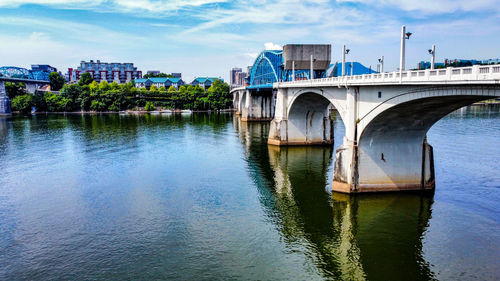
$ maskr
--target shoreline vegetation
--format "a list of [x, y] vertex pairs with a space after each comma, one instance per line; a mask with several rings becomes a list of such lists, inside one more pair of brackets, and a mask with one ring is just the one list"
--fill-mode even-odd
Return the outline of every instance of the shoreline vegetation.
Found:
[[[6, 90], [12, 104], [12, 111], [24, 114], [43, 113], [112, 113], [127, 112], [131, 113], [154, 112], [180, 112], [188, 110], [193, 112], [198, 111], [218, 111], [231, 109], [232, 104], [232, 97], [229, 91], [229, 85], [221, 80], [214, 80], [212, 86], [206, 90], [199, 86], [180, 86], [178, 90], [172, 86], [168, 89], [164, 87], [157, 88], [153, 86], [148, 90], [144, 88], [138, 89], [134, 87], [133, 81], [125, 84], [111, 83], [104, 81], [98, 83], [92, 79], [91, 74], [83, 73], [78, 84], [71, 84], [51, 83], [51, 91], [38, 91], [33, 94], [27, 93], [23, 83], [6, 83]], [[54, 81], [61, 80], [54, 76]]]

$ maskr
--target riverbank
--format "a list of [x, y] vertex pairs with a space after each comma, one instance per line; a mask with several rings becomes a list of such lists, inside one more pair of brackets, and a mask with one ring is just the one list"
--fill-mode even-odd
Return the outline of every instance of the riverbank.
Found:
[[[170, 114], [193, 113], [217, 113], [234, 112], [234, 109], [210, 110], [183, 110], [177, 109], [173, 110], [167, 109], [163, 109], [159, 110], [148, 111], [142, 110], [136, 110], [114, 111], [80, 111], [58, 112], [41, 111], [39, 112], [32, 112], [31, 115], [55, 114], [75, 114], [73, 115], [80, 114], [149, 114]], [[13, 111], [12, 114], [22, 114], [21, 112], [17, 111]], [[9, 115], [4, 115], [7, 116]]]

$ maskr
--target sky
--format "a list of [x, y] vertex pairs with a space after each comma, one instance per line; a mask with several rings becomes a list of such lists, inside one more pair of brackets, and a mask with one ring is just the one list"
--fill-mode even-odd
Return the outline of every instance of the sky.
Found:
[[436, 62], [454, 58], [486, 59], [500, 57], [500, 0], [301, 0], [238, 0], [234, 1], [224, 0], [0, 0], [0, 66], [9, 65], [29, 68], [31, 64], [50, 64], [65, 73], [69, 67], [75, 68], [84, 60], [100, 60], [104, 62], [133, 62], [144, 74], [148, 70], [159, 70], [166, 73], [182, 72], [184, 80], [189, 82], [196, 76], [222, 77], [227, 80], [232, 67], [245, 68], [253, 63], [256, 57], [262, 50], [280, 48], [283, 44], [302, 43], [332, 44], [332, 62], [340, 61], [343, 43], [351, 50], [347, 58], [375, 68], [379, 57], [383, 55], [385, 59], [384, 69], [389, 72], [399, 67], [399, 54], [401, 25], [405, 25], [413, 34], [406, 44], [406, 68], [415, 68], [420, 60], [430, 61], [427, 49], [436, 44]]

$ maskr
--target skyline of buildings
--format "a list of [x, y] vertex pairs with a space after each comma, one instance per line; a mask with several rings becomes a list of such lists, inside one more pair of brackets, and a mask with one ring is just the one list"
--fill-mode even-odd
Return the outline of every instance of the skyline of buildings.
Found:
[[243, 72], [242, 69], [243, 68], [240, 68], [235, 67], [230, 70], [230, 80], [229, 84], [231, 88], [234, 88], [239, 87], [245, 85], [245, 79], [247, 76], [248, 75], [247, 72]]
[[116, 82], [120, 84], [128, 83], [130, 81], [135, 79], [142, 78], [142, 72], [135, 67], [133, 63], [118, 63], [114, 62], [110, 63], [102, 62], [99, 60], [95, 61], [91, 60], [89, 61], [81, 61], [80, 65], [76, 69], [68, 68], [68, 74], [67, 74], [69, 82], [75, 82], [79, 81], [81, 74], [87, 72], [91, 74], [95, 81], [99, 82], [102, 81], [106, 81], [109, 83]]

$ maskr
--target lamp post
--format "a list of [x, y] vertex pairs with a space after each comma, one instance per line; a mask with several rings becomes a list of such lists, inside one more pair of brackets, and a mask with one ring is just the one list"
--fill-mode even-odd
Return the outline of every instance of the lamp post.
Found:
[[313, 56], [311, 53], [310, 58], [310, 79], [311, 79], [315, 78], [313, 76]]
[[345, 76], [345, 69], [346, 57], [346, 53], [347, 55], [350, 51], [350, 49], [346, 49], [346, 47], [347, 46], [343, 45], [342, 58], [342, 76]]
[[435, 45], [432, 45], [432, 49], [429, 49], [428, 51], [431, 56], [431, 64], [430, 68], [433, 69], [435, 68]]
[[406, 28], [405, 25], [402, 25], [401, 36], [401, 44], [400, 63], [400, 71], [403, 71], [405, 68], [405, 40], [408, 40], [412, 34], [411, 32], [406, 32]]
[[380, 73], [381, 73], [385, 72], [383, 71], [384, 61], [384, 56], [382, 56], [382, 57], [378, 59], [378, 60], [380, 64]]

